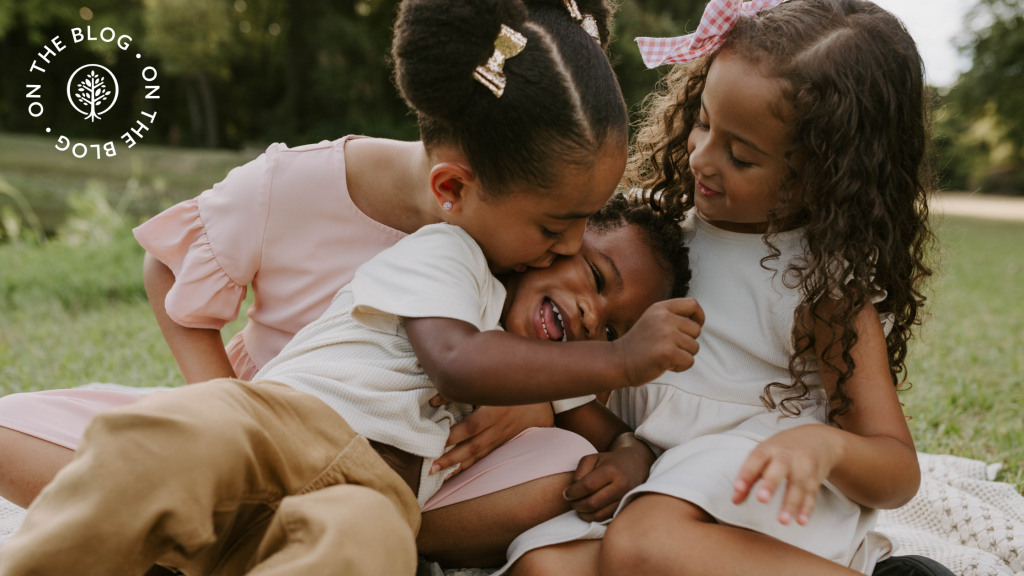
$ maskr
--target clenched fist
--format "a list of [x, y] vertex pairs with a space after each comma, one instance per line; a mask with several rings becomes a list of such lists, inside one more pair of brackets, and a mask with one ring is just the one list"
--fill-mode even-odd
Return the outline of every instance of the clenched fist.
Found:
[[625, 377], [630, 386], [639, 386], [654, 380], [667, 371], [680, 372], [691, 368], [700, 345], [696, 341], [704, 321], [704, 314], [698, 303], [693, 298], [678, 298], [657, 303], [651, 306], [622, 338], [611, 343], [621, 362]]

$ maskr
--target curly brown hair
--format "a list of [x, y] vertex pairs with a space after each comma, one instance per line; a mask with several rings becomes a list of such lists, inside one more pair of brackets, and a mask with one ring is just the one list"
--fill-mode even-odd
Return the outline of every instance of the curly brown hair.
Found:
[[[694, 178], [689, 165], [687, 142], [699, 113], [705, 81], [717, 54], [726, 49], [786, 82], [785, 96], [795, 109], [794, 143], [786, 156], [791, 175], [782, 183], [779, 203], [770, 210], [764, 240], [770, 251], [761, 266], [781, 256], [771, 239], [779, 232], [803, 226], [807, 252], [785, 269], [785, 278], [797, 277], [802, 300], [796, 311], [793, 338], [795, 352], [790, 361], [791, 383], [769, 383], [761, 399], [768, 408], [799, 414], [799, 402], [810, 396], [802, 367], [817, 348], [814, 326], [817, 321], [832, 329], [825, 350], [840, 345], [839, 367], [826, 359], [827, 367], [839, 374], [837, 386], [830, 399], [829, 422], [853, 408], [846, 386], [856, 367], [850, 352], [857, 342], [854, 318], [883, 290], [887, 295], [876, 308], [893, 322], [886, 339], [892, 383], [898, 388], [906, 381], [907, 345], [924, 303], [923, 283], [933, 273], [926, 261], [934, 237], [928, 222], [928, 197], [934, 185], [928, 162], [930, 117], [922, 61], [912, 38], [898, 18], [866, 0], [791, 0], [755, 16], [741, 18], [718, 50], [690, 64], [677, 66], [664, 78], [645, 105], [645, 117], [636, 134], [626, 176], [627, 185], [644, 190], [650, 204], [680, 219], [694, 206]], [[776, 405], [771, 388], [779, 388], [786, 397]]]
[[653, 209], [651, 205], [638, 198], [622, 194], [616, 194], [596, 213], [588, 219], [587, 229], [597, 232], [613, 230], [626, 226], [638, 226], [662, 271], [671, 279], [672, 287], [669, 298], [681, 298], [687, 295], [691, 278], [691, 269], [689, 263], [689, 250], [684, 239], [684, 234], [676, 219], [662, 211]]

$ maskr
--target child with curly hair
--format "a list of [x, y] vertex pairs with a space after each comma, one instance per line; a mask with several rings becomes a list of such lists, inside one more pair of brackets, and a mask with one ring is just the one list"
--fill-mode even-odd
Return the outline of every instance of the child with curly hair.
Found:
[[877, 509], [900, 507], [914, 496], [921, 480], [914, 445], [896, 392], [906, 376], [907, 343], [920, 317], [923, 281], [932, 273], [925, 261], [932, 236], [928, 222], [927, 105], [922, 62], [912, 38], [894, 16], [866, 0], [758, 0], [748, 3], [714, 0], [694, 36], [672, 39], [638, 39], [649, 66], [678, 62], [651, 102], [627, 175], [651, 204], [683, 218], [694, 272], [691, 294], [704, 308], [707, 317], [694, 367], [638, 389], [612, 393], [609, 403], [659, 455], [648, 481], [625, 496], [607, 530], [570, 512], [521, 535], [509, 551], [515, 574], [719, 574], [870, 574], [876, 562], [891, 552], [894, 544], [873, 529]]

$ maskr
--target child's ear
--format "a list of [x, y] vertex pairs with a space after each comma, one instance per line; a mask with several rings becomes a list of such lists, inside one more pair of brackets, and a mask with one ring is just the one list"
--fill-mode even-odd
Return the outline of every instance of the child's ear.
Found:
[[472, 171], [467, 165], [460, 162], [442, 162], [433, 166], [430, 175], [430, 185], [432, 193], [440, 206], [448, 213], [459, 213], [462, 209], [467, 189], [477, 185]]

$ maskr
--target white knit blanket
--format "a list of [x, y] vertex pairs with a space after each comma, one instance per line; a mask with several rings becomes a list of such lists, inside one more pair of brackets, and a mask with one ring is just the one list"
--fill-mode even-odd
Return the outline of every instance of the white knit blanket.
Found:
[[906, 506], [895, 510], [882, 512], [876, 529], [899, 540], [901, 544], [897, 555], [924, 555], [943, 564], [956, 574], [963, 576], [1024, 576], [1024, 498], [1009, 484], [992, 481], [1001, 468], [1000, 464], [987, 465], [983, 462], [951, 456], [918, 453], [923, 478], [919, 492]]
[[[901, 544], [897, 554], [927, 556], [942, 563], [959, 576], [1024, 576], [1024, 498], [1009, 484], [992, 481], [1002, 466], [958, 457], [919, 454], [922, 476], [921, 489], [912, 501], [900, 509], [882, 512], [876, 529], [899, 540]], [[6, 542], [22, 522], [25, 511], [0, 498], [0, 544]], [[492, 572], [474, 569], [448, 570], [446, 576], [478, 576]], [[435, 568], [435, 574], [441, 574], [440, 569]]]

